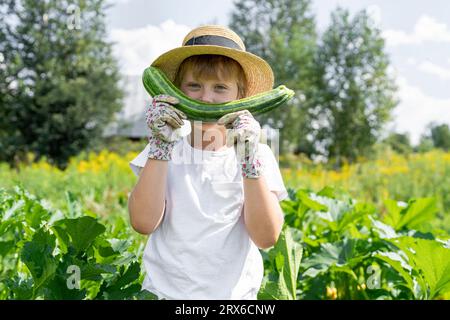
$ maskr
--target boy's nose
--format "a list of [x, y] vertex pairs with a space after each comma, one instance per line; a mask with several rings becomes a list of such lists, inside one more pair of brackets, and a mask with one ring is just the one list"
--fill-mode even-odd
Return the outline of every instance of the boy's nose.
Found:
[[213, 100], [213, 96], [212, 94], [208, 92], [204, 92], [201, 97], [200, 99], [202, 102], [209, 103], [213, 103], [214, 99]]

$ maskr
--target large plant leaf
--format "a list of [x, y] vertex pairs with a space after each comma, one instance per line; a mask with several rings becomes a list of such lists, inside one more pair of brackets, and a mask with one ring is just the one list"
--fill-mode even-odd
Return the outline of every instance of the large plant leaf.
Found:
[[381, 239], [390, 239], [400, 237], [400, 235], [396, 233], [394, 228], [393, 227], [378, 220], [371, 218], [372, 225], [373, 231], [375, 231]]
[[39, 288], [53, 277], [57, 268], [57, 263], [52, 254], [55, 247], [55, 236], [40, 228], [33, 236], [32, 240], [24, 244], [21, 253], [21, 259], [29, 269], [34, 281], [34, 292], [37, 292]]
[[73, 219], [66, 219], [57, 221], [57, 226], [61, 228], [57, 230], [60, 235], [59, 239], [63, 241], [67, 241], [67, 238], [63, 237], [61, 230], [62, 228], [69, 235], [71, 239], [71, 243], [77, 252], [83, 252], [89, 247], [96, 237], [105, 232], [106, 228], [95, 219], [87, 216], [84, 216], [79, 218]]
[[426, 284], [427, 288], [422, 288], [424, 292], [428, 291], [426, 298], [431, 299], [435, 298], [440, 294], [450, 290], [450, 249], [446, 248], [439, 241], [407, 237], [403, 237], [394, 242], [408, 255], [410, 262], [414, 269], [419, 269], [420, 273], [423, 278], [422, 286]]
[[324, 211], [328, 210], [327, 206], [317, 201], [310, 196], [305, 190], [301, 189], [297, 191], [296, 195], [300, 202], [313, 211]]
[[290, 228], [286, 228], [281, 234], [275, 246], [270, 250], [269, 255], [275, 265], [277, 271], [275, 276], [276, 280], [272, 281], [265, 281], [264, 285], [260, 291], [259, 298], [264, 299], [268, 298], [273, 299], [284, 299], [295, 300], [297, 297], [297, 280], [302, 254], [302, 249], [301, 245], [293, 240], [292, 230]]
[[125, 266], [121, 267], [117, 276], [109, 283], [104, 282], [96, 298], [103, 299], [129, 299], [135, 296], [140, 292], [141, 288], [140, 284], [136, 283], [140, 275], [140, 267], [139, 263], [135, 261], [128, 266], [125, 271]]
[[314, 215], [324, 221], [333, 232], [337, 232], [341, 234], [346, 230], [357, 222], [362, 218], [373, 213], [376, 209], [371, 205], [360, 203], [355, 203], [351, 199], [347, 199], [347, 201], [311, 194], [310, 199], [325, 206], [326, 210], [314, 212]]
[[409, 201], [408, 206], [402, 216], [400, 223], [401, 227], [405, 226], [409, 229], [414, 229], [419, 228], [423, 223], [428, 222], [434, 219], [438, 211], [436, 200], [435, 198], [421, 198], [419, 199], [413, 199]]
[[401, 212], [403, 208], [399, 205], [397, 201], [390, 199], [385, 199], [383, 202], [385, 206], [386, 210], [386, 212], [384, 216], [383, 217], [384, 222], [391, 226], [395, 228], [398, 225], [401, 218]]
[[397, 230], [406, 229], [421, 229], [424, 223], [427, 223], [435, 218], [438, 211], [435, 198], [419, 198], [417, 199], [412, 199], [408, 202], [407, 206], [402, 208], [394, 200], [385, 200], [385, 205], [387, 209], [387, 214], [385, 217], [385, 222], [389, 224]]
[[314, 253], [302, 262], [302, 267], [307, 270], [302, 275], [313, 277], [320, 273], [326, 272], [331, 266], [341, 267], [348, 266], [350, 268], [357, 264], [367, 257], [368, 257], [369, 253], [364, 251], [359, 251], [363, 246], [357, 245], [363, 240], [351, 239], [347, 238], [343, 240], [335, 243], [322, 243], [320, 250], [316, 253]]
[[285, 270], [282, 267], [280, 275], [277, 280], [271, 281], [265, 280], [262, 285], [260, 291], [258, 295], [258, 299], [263, 300], [294, 300], [291, 294], [287, 284], [286, 285], [285, 277], [281, 276]]
[[406, 286], [414, 295], [415, 293], [414, 284], [412, 275], [410, 274], [412, 267], [408, 264], [407, 257], [401, 255], [402, 252], [398, 253], [394, 252], [378, 252], [373, 254], [374, 257], [380, 260], [385, 262], [389, 265], [401, 276], [404, 281], [402, 285]]

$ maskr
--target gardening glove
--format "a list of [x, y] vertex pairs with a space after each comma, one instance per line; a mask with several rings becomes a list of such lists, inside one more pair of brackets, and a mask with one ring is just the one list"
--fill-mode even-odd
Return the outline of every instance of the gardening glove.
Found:
[[237, 141], [237, 149], [238, 161], [240, 161], [242, 172], [242, 176], [248, 178], [257, 178], [261, 176], [264, 170], [264, 164], [258, 148], [261, 132], [261, 128], [259, 122], [255, 120], [251, 113], [247, 110], [242, 110], [237, 112], [226, 114], [218, 120], [218, 125], [225, 125], [226, 128], [231, 130], [227, 130], [227, 146], [233, 146]]
[[180, 135], [174, 134], [174, 130], [179, 128], [184, 124], [182, 119], [187, 119], [187, 116], [181, 111], [173, 107], [173, 105], [178, 104], [179, 100], [174, 97], [166, 95], [156, 95], [153, 99], [146, 113], [146, 122], [150, 130], [150, 133], [148, 138], [150, 149], [148, 157], [152, 159], [165, 160], [171, 160], [173, 148], [177, 141], [181, 139]]

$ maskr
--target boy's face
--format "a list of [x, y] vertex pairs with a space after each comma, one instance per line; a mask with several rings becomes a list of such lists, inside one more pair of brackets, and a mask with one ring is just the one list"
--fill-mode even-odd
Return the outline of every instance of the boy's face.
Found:
[[217, 104], [218, 103], [223, 103], [236, 100], [238, 96], [238, 88], [236, 79], [230, 79], [226, 80], [218, 78], [210, 79], [195, 79], [191, 70], [187, 70], [181, 83], [181, 89], [188, 97], [207, 103]]
[[[227, 102], [237, 100], [238, 96], [238, 90], [237, 79], [231, 79], [225, 80], [218, 77], [213, 79], [195, 79], [191, 70], [187, 70], [181, 83], [180, 89], [188, 96], [193, 99], [199, 100], [206, 103], [210, 103], [214, 104]], [[194, 127], [203, 131], [211, 129], [218, 129], [221, 131], [225, 130], [223, 125], [219, 125], [216, 123], [203, 123], [201, 127], [196, 126], [191, 120], [191, 123]], [[214, 109], [214, 106], [210, 107]]]

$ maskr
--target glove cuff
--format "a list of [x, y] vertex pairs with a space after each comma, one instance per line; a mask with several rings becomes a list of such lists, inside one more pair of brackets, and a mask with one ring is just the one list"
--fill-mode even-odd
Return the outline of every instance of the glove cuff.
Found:
[[153, 159], [170, 161], [172, 158], [172, 151], [175, 144], [175, 142], [167, 142], [152, 136], [150, 137], [149, 138], [149, 145], [150, 149], [148, 154], [148, 158]]
[[243, 163], [241, 168], [242, 170], [242, 176], [246, 178], [258, 178], [263, 175], [264, 170], [264, 166], [262, 162], [260, 160], [256, 159], [253, 163]]
[[249, 156], [246, 156], [241, 164], [242, 174], [243, 177], [250, 178], [259, 178], [263, 173], [265, 168], [264, 163], [258, 149], [258, 151]]

